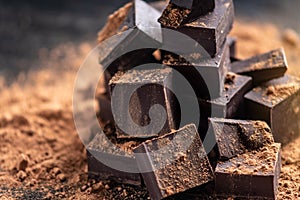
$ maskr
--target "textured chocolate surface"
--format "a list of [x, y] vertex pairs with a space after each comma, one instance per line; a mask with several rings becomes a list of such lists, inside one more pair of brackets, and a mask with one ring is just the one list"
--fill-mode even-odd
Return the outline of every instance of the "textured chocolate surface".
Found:
[[243, 154], [224, 162], [219, 162], [216, 168], [215, 173], [216, 179], [215, 184], [216, 184], [215, 188], [217, 195], [226, 195], [240, 197], [262, 199], [276, 199], [277, 192], [278, 188], [278, 180], [280, 175], [281, 163], [281, 145], [277, 143], [272, 144], [272, 145], [265, 147], [260, 151], [254, 151]]
[[215, 1], [213, 0], [190, 0], [186, 1], [178, 0], [171, 0], [169, 4], [159, 19], [159, 21], [162, 25], [167, 27], [178, 28], [178, 27], [195, 20], [199, 17], [203, 15], [205, 15], [212, 11], [215, 7]]
[[[188, 123], [194, 123], [199, 125], [198, 130], [203, 140], [207, 132], [209, 123], [208, 122], [208, 118], [226, 118], [241, 119], [245, 118], [245, 105], [244, 96], [251, 88], [252, 83], [250, 77], [243, 76], [231, 73], [227, 73], [224, 89], [222, 96], [216, 99], [210, 100], [197, 99], [199, 107], [200, 113], [197, 113], [196, 117], [189, 116], [191, 120], [199, 120], [197, 121], [191, 121]], [[194, 98], [190, 96], [185, 96], [185, 99], [189, 102], [193, 102]], [[192, 109], [188, 112], [192, 115], [194, 108], [189, 108]]]
[[275, 141], [280, 143], [286, 144], [291, 141], [299, 135], [300, 131], [300, 107], [300, 80], [294, 76], [285, 75], [284, 77], [270, 81], [261, 85], [261, 86], [255, 88], [247, 94], [245, 96], [247, 117], [250, 119], [254, 119], [266, 121], [270, 126], [274, 135]]
[[248, 151], [257, 150], [261, 149], [261, 148], [270, 144], [274, 143], [273, 134], [272, 136], [271, 130], [268, 125], [264, 122], [260, 121], [251, 121], [237, 120], [227, 119], [211, 118], [210, 121], [211, 130], [216, 140], [217, 147], [220, 160], [227, 160], [236, 156], [244, 153]]
[[198, 134], [195, 125], [188, 125], [179, 130], [159, 138], [145, 142], [139, 146], [134, 150], [139, 168], [142, 172], [150, 167], [153, 170], [147, 173], [142, 173], [143, 179], [149, 192], [151, 199], [160, 199], [174, 195], [195, 187], [200, 186], [214, 179], [213, 172]]
[[[232, 0], [216, 0], [216, 6], [214, 10], [206, 15], [198, 18], [194, 21], [183, 26], [177, 28], [165, 27], [183, 33], [195, 40], [198, 44], [202, 46], [211, 57], [215, 57], [218, 53], [222, 47], [226, 39], [226, 38], [232, 27], [234, 18], [234, 9]], [[165, 35], [163, 30], [163, 36], [164, 40], [168, 39], [168, 34]], [[188, 49], [186, 49], [185, 52], [181, 52], [184, 54], [187, 53]], [[180, 47], [176, 47], [179, 48], [177, 52], [180, 52]]]
[[[227, 65], [230, 63], [229, 58], [229, 49], [227, 45], [223, 45], [223, 47], [215, 58], [209, 59], [201, 58], [201, 55], [196, 53], [185, 57], [189, 60], [187, 62], [183, 57], [172, 54], [166, 54], [162, 64], [164, 64], [175, 69], [179, 72], [189, 81], [195, 92], [198, 98], [207, 99], [212, 99], [220, 97], [223, 93], [225, 76], [227, 72]], [[180, 88], [180, 85], [176, 85], [174, 82], [175, 86], [174, 87]], [[186, 94], [186, 91], [182, 91], [181, 90], [182, 94]]]
[[284, 75], [287, 70], [287, 66], [288, 66], [283, 48], [279, 49], [277, 49], [264, 54], [258, 55], [254, 57], [245, 60], [234, 62], [231, 65], [231, 71], [243, 75], [251, 76], [253, 80], [254, 85], [271, 80], [271, 79], [278, 78], [284, 76]]
[[[125, 74], [121, 73], [117, 73], [110, 82], [111, 91], [114, 92], [114, 88], [117, 86], [122, 88], [116, 96], [118, 98], [116, 102], [114, 115], [116, 123], [117, 134], [119, 138], [147, 138], [161, 135], [169, 132], [173, 129], [176, 129], [176, 110], [176, 99], [168, 88], [172, 83], [172, 68], [165, 68], [163, 69], [131, 70], [127, 71]], [[167, 117], [166, 122], [162, 122], [160, 118], [151, 119], [149, 114], [150, 108], [157, 104], [161, 105], [166, 112]], [[149, 130], [149, 132], [137, 132], [135, 125], [142, 127], [146, 126], [151, 123], [152, 119], [159, 124], [164, 123], [162, 129], [157, 132], [153, 129]], [[124, 100], [127, 98], [130, 98], [128, 106]], [[128, 97], [129, 93], [133, 90], [135, 90], [131, 97]], [[126, 127], [127, 130], [122, 130], [121, 126]], [[130, 117], [126, 117], [128, 111], [129, 110]], [[133, 123], [131, 121], [130, 116], [132, 119]]]
[[135, 185], [141, 185], [142, 181], [139, 173], [133, 173], [123, 172], [112, 168], [101, 162], [102, 159], [106, 160], [112, 166], [127, 165], [129, 170], [139, 172], [137, 167], [136, 162], [134, 155], [131, 150], [124, 151], [113, 144], [108, 140], [104, 134], [97, 134], [87, 147], [87, 153], [88, 173], [89, 177], [102, 180], [113, 180], [122, 183], [130, 184]]

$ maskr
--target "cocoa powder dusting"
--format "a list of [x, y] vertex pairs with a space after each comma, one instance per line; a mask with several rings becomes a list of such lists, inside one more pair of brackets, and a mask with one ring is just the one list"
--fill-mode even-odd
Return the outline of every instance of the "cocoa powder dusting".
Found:
[[164, 11], [162, 15], [159, 19], [158, 21], [164, 26], [169, 27], [176, 28], [180, 27], [185, 18], [190, 14], [191, 10], [179, 7], [171, 3], [170, 3]]

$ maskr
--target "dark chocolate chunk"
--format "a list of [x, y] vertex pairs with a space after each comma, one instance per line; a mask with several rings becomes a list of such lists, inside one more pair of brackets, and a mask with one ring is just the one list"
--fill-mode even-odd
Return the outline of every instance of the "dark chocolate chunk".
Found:
[[[189, 61], [185, 60], [181, 56], [177, 56], [173, 54], [166, 54], [162, 63], [173, 68], [179, 72], [189, 81], [195, 92], [198, 98], [207, 99], [213, 99], [222, 96], [224, 88], [224, 84], [225, 76], [227, 72], [227, 66], [225, 66], [229, 64], [229, 50], [228, 45], [223, 45], [223, 47], [215, 58], [211, 59], [202, 59], [200, 54], [195, 53], [188, 55]], [[174, 82], [175, 86], [180, 90], [180, 85], [176, 85]], [[187, 91], [181, 91], [183, 95]]]
[[266, 121], [271, 128], [276, 142], [280, 142], [286, 144], [290, 141], [299, 136], [300, 132], [300, 79], [292, 76], [286, 75], [284, 77], [270, 81], [261, 85], [261, 86], [255, 88], [247, 94], [245, 96], [247, 117], [250, 119], [254, 119]]
[[[190, 117], [190, 121], [187, 123], [194, 123], [199, 125], [198, 130], [202, 139], [205, 137], [209, 126], [208, 118], [231, 118], [236, 119], [241, 118], [245, 118], [245, 107], [244, 96], [251, 88], [252, 83], [250, 77], [238, 75], [232, 73], [228, 73], [226, 78], [224, 90], [225, 90], [222, 96], [216, 99], [210, 100], [197, 99], [200, 113], [195, 114], [198, 116], [192, 116], [193, 111], [196, 108], [189, 108]], [[194, 98], [190, 96], [185, 96], [186, 101], [193, 102]]]
[[[158, 136], [169, 132], [173, 129], [177, 128], [176, 124], [175, 105], [176, 99], [169, 89], [171, 87], [172, 79], [172, 68], [165, 68], [163, 69], [130, 70], [125, 73], [117, 73], [110, 82], [111, 91], [116, 94], [115, 95], [112, 100], [113, 112], [116, 124], [117, 133], [119, 138], [146, 138]], [[157, 104], [162, 106], [152, 110], [153, 117], [151, 115], [151, 109]], [[164, 112], [166, 115], [164, 120]]]
[[287, 71], [287, 67], [288, 65], [286, 59], [285, 53], [283, 48], [275, 50], [274, 50], [264, 54], [258, 55], [249, 59], [235, 62], [234, 61], [231, 65], [231, 71], [243, 75], [247, 75], [252, 77], [254, 85], [257, 85], [263, 82], [264, 82], [277, 78], [284, 76], [285, 72]]
[[243, 96], [249, 91], [251, 90], [252, 81], [250, 77], [238, 75], [233, 73], [229, 73], [226, 75], [225, 82], [224, 91], [221, 97], [208, 101], [206, 101], [206, 103], [210, 104], [214, 110], [212, 112], [215, 116], [213, 117], [232, 118], [244, 118], [244, 100]]
[[180, 0], [171, 0], [169, 4], [159, 19], [159, 21], [163, 26], [167, 27], [178, 28], [178, 27], [195, 20], [199, 17], [207, 14], [212, 11], [215, 7], [215, 0], [188, 0], [184, 1]]
[[[178, 31], [188, 36], [197, 42], [197, 44], [202, 46], [211, 57], [215, 57], [221, 50], [222, 46], [223, 46], [227, 36], [231, 29], [233, 24], [234, 18], [234, 11], [233, 4], [232, 0], [217, 0], [216, 3], [216, 7], [213, 12], [209, 13], [206, 15], [200, 17], [193, 22], [189, 23], [177, 28], [168, 27], [162, 25], [162, 27], [172, 29], [170, 30]], [[194, 53], [189, 51], [189, 49], [185, 48], [182, 51], [182, 46], [180, 45], [173, 44], [172, 47], [176, 52], [184, 54], [189, 53]], [[168, 43], [169, 36], [170, 36], [168, 32], [162, 30], [164, 44]]]
[[150, 196], [152, 200], [160, 199], [186, 191], [186, 190], [200, 186], [213, 180], [213, 172], [195, 126], [191, 124], [186, 126], [179, 130], [156, 139], [151, 140], [141, 144], [134, 151], [137, 161], [137, 163]]
[[236, 120], [228, 119], [210, 118], [210, 125], [213, 136], [215, 137], [220, 160], [227, 160], [240, 154], [242, 154], [248, 151], [258, 150], [263, 147], [268, 145], [274, 143], [274, 140], [272, 135], [271, 130], [268, 125], [264, 122], [260, 121], [252, 121]]
[[152, 55], [154, 51], [160, 47], [162, 40], [161, 26], [157, 21], [161, 13], [155, 9], [142, 0], [135, 0], [133, 8], [129, 12], [127, 17], [121, 27], [123, 27], [121, 32], [107, 40], [104, 41], [100, 44], [99, 61], [104, 67], [108, 67], [107, 69], [112, 76], [118, 71], [122, 70], [122, 71], [130, 69], [143, 64], [147, 63], [156, 62]]
[[[236, 57], [237, 51], [236, 42], [237, 44], [237, 38], [228, 36], [227, 39], [227, 43], [229, 47], [230, 51], [230, 56], [231, 62], [237, 61]], [[229, 71], [231, 71], [230, 68]]]
[[215, 181], [215, 192], [219, 195], [225, 195], [239, 197], [244, 197], [255, 199], [276, 199], [278, 188], [278, 183], [280, 174], [281, 166], [281, 145], [277, 143], [265, 147], [260, 151], [246, 152], [248, 153], [243, 154], [224, 162], [219, 162], [216, 168], [215, 173], [216, 180]]
[[111, 103], [109, 99], [104, 95], [98, 95], [97, 94], [96, 99], [98, 103], [98, 107], [99, 107], [97, 111], [98, 115], [99, 119], [105, 123], [106, 122], [113, 122], [114, 119], [113, 118], [111, 107]]
[[[134, 172], [139, 172], [137, 167], [135, 158], [133, 153], [128, 149], [124, 150], [124, 151], [118, 148], [108, 140], [104, 134], [97, 134], [87, 147], [87, 153], [88, 173], [89, 177], [101, 180], [113, 180], [122, 183], [136, 185], [141, 185], [142, 183], [141, 177], [139, 173], [130, 173], [117, 170], [109, 166], [126, 166], [129, 171]], [[101, 163], [104, 159], [107, 163]]]

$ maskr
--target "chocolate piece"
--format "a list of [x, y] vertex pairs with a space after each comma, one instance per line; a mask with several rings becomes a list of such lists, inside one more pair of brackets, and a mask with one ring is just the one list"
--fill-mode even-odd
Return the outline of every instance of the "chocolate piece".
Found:
[[[152, 69], [148, 69], [134, 70], [130, 70], [125, 73], [119, 73], [114, 76], [110, 82], [111, 91], [116, 94], [115, 104], [112, 103], [114, 116], [116, 124], [117, 133], [119, 138], [146, 138], [158, 136], [167, 133], [176, 128], [175, 102], [176, 100], [174, 96], [169, 89], [172, 82], [172, 68], [156, 69]], [[158, 104], [163, 107], [160, 108], [151, 110], [157, 103]], [[166, 112], [166, 119], [164, 119], [164, 113], [160, 112]], [[152, 117], [150, 112], [154, 112]], [[119, 90], [115, 90], [117, 86]]]
[[[189, 115], [191, 120], [187, 123], [194, 123], [199, 125], [198, 130], [202, 139], [204, 139], [206, 135], [208, 128], [208, 118], [245, 118], [245, 107], [244, 96], [251, 88], [252, 83], [250, 77], [242, 76], [231, 73], [230, 72], [227, 76], [225, 84], [225, 90], [224, 94], [220, 97], [213, 100], [209, 100], [197, 99], [199, 107], [200, 114], [197, 113], [198, 116], [191, 116], [192, 114]], [[185, 96], [185, 98], [188, 102], [192, 102], [196, 99], [190, 96]], [[195, 108], [189, 108], [192, 109], [187, 112], [192, 113]]]
[[276, 143], [269, 146], [264, 147], [263, 150], [250, 152], [240, 155], [228, 161], [223, 162], [219, 162], [216, 168], [215, 173], [216, 180], [215, 183], [215, 190], [218, 195], [226, 195], [240, 197], [244, 197], [256, 199], [276, 199], [276, 198], [281, 167], [281, 155], [280, 151], [281, 145]]
[[250, 150], [258, 150], [263, 147], [270, 144], [275, 143], [272, 135], [271, 130], [267, 124], [267, 123], [260, 121], [248, 121], [227, 119], [211, 118], [210, 120], [211, 130], [214, 137], [215, 137], [220, 160], [227, 160], [238, 155]]
[[191, 124], [186, 126], [179, 130], [159, 138], [143, 143], [134, 150], [136, 157], [138, 166], [142, 174], [146, 186], [149, 192], [151, 199], [161, 199], [207, 183], [213, 179], [213, 173], [205, 151], [203, 147], [195, 126]]
[[97, 110], [98, 116], [100, 117], [101, 121], [105, 123], [106, 122], [113, 122], [114, 119], [113, 118], [111, 107], [111, 103], [108, 98], [104, 95], [97, 95], [96, 99], [98, 104], [99, 110]]
[[285, 53], [283, 48], [275, 50], [274, 50], [264, 54], [258, 55], [249, 59], [235, 62], [234, 61], [231, 65], [231, 71], [243, 75], [252, 76], [254, 85], [258, 85], [260, 83], [284, 76], [284, 75], [287, 70], [287, 66], [288, 66], [286, 59]]
[[225, 81], [224, 92], [221, 97], [205, 102], [211, 104], [213, 109], [215, 109], [211, 112], [214, 113], [214, 117], [231, 118], [244, 118], [244, 113], [245, 115], [244, 108], [244, 101], [243, 97], [247, 92], [251, 90], [252, 82], [251, 78], [246, 76], [242, 76], [232, 73], [228, 73], [226, 76]]
[[[179, 72], [189, 81], [195, 92], [198, 98], [208, 99], [212, 99], [220, 97], [223, 93], [225, 76], [227, 72], [227, 65], [230, 61], [229, 60], [229, 49], [227, 45], [223, 45], [223, 47], [215, 58], [211, 59], [202, 59], [200, 55], [196, 53], [189, 55], [189, 62], [181, 57], [170, 54], [166, 55], [162, 63], [175, 69]], [[183, 90], [181, 93], [186, 95], [191, 95], [189, 94], [185, 94], [187, 92]], [[180, 90], [180, 85], [173, 84]]]
[[[237, 61], [236, 56], [237, 49], [236, 45], [237, 41], [237, 38], [228, 36], [227, 39], [228, 40], [226, 40], [230, 50], [230, 56], [231, 62]], [[228, 70], [231, 71], [231, 69]]]
[[122, 32], [101, 43], [99, 55], [99, 61], [104, 67], [108, 67], [107, 69], [112, 76], [118, 71], [122, 70], [122, 71], [130, 69], [143, 64], [147, 63], [156, 62], [152, 55], [153, 52], [160, 46], [162, 41], [161, 30], [160, 24], [157, 21], [160, 15], [160, 13], [155, 9], [142, 0], [134, 0], [134, 6], [129, 12], [127, 17], [122, 25]]
[[[139, 173], [130, 173], [117, 170], [110, 167], [111, 166], [126, 166], [129, 171], [134, 172], [139, 172], [137, 167], [135, 158], [132, 152], [127, 149], [127, 151], [123, 151], [115, 146], [114, 144], [110, 143], [104, 134], [97, 134], [87, 147], [87, 153], [88, 173], [89, 177], [102, 180], [113, 180], [122, 183], [130, 184], [135, 185], [141, 185], [142, 181]], [[107, 163], [101, 163], [104, 159]], [[105, 165], [109, 164], [110, 166]]]
[[299, 136], [300, 132], [300, 79], [292, 76], [286, 75], [284, 77], [270, 81], [254, 89], [245, 95], [247, 117], [250, 119], [254, 119], [266, 121], [271, 128], [276, 142], [280, 142], [286, 144], [290, 141]]
[[170, 2], [166, 9], [164, 11], [162, 15], [159, 19], [159, 21], [163, 26], [176, 28], [197, 19], [199, 17], [203, 15], [205, 15], [212, 11], [215, 7], [215, 0], [188, 0], [184, 1], [180, 0], [170, 0]]
[[[193, 39], [198, 43], [194, 45], [201, 45], [211, 57], [215, 57], [217, 53], [221, 51], [222, 46], [223, 46], [227, 36], [232, 27], [234, 18], [234, 11], [233, 4], [232, 0], [216, 0], [216, 6], [213, 12], [209, 13], [206, 15], [200, 17], [193, 22], [186, 24], [181, 27], [175, 28], [163, 26], [162, 27], [181, 32], [181, 33], [185, 34]], [[162, 29], [164, 44], [167, 45], [172, 45], [171, 49], [175, 49], [175, 53], [176, 52], [184, 54], [191, 53], [195, 53], [189, 51], [188, 47], [183, 49], [181, 45], [172, 44], [168, 44], [169, 33], [163, 30]]]

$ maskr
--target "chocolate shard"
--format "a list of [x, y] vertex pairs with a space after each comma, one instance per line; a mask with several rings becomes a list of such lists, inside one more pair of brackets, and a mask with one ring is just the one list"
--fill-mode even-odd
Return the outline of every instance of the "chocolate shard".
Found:
[[[179, 72], [189, 81], [195, 92], [198, 98], [207, 99], [213, 99], [222, 96], [224, 88], [224, 84], [225, 76], [227, 72], [227, 65], [230, 63], [229, 58], [229, 49], [227, 45], [223, 45], [223, 47], [215, 58], [211, 59], [202, 58], [200, 54], [196, 53], [183, 57], [172, 54], [166, 54], [164, 57], [163, 64], [173, 68]], [[176, 83], [174, 83], [178, 90], [181, 90], [180, 85], [176, 85]], [[188, 95], [183, 88], [182, 94]], [[187, 58], [188, 60], [184, 59]]]
[[[117, 134], [119, 138], [144, 138], [155, 137], [169, 132], [177, 127], [176, 122], [177, 122], [175, 110], [176, 104], [176, 99], [171, 91], [172, 79], [172, 68], [153, 69], [147, 68], [148, 69], [130, 70], [125, 73], [117, 73], [110, 82], [111, 94], [116, 96], [112, 96], [113, 107], [114, 118], [116, 123]], [[153, 107], [158, 105], [162, 106], [155, 109]], [[163, 118], [166, 113], [165, 119]]]
[[247, 75], [252, 77], [254, 85], [257, 85], [263, 82], [264, 82], [277, 78], [284, 76], [284, 75], [287, 70], [287, 66], [288, 66], [284, 50], [285, 49], [281, 48], [269, 52], [264, 54], [258, 55], [249, 59], [235, 62], [234, 61], [231, 65], [231, 71], [243, 75]]
[[161, 27], [157, 20], [160, 16], [160, 12], [145, 2], [141, 0], [134, 0], [134, 5], [127, 14], [127, 16], [121, 26], [122, 28], [121, 32], [107, 40], [103, 41], [100, 45], [99, 60], [100, 64], [104, 66], [110, 73], [112, 77], [116, 72], [121, 70], [124, 71], [146, 63], [156, 62], [152, 55], [154, 51], [161, 46], [162, 38]]
[[227, 161], [218, 163], [215, 172], [215, 191], [217, 195], [221, 195], [234, 196], [239, 198], [256, 199], [275, 199], [278, 191], [278, 185], [281, 168], [281, 145], [277, 143], [264, 147], [262, 150], [249, 152], [240, 155]]
[[[161, 24], [163, 28], [167, 28], [184, 34], [188, 36], [196, 42], [195, 46], [196, 45], [200, 45], [203, 47], [210, 57], [215, 57], [220, 50], [224, 44], [226, 38], [232, 27], [234, 19], [234, 8], [232, 0], [217, 0], [215, 9], [211, 12], [204, 16], [201, 16], [194, 21], [190, 23], [185, 24], [179, 27], [175, 26], [170, 26], [168, 19], [172, 19], [173, 17], [166, 16], [166, 23]], [[168, 41], [170, 36], [169, 31], [162, 30], [164, 45], [172, 45], [172, 49], [176, 49], [174, 51], [182, 54], [191, 53], [187, 47], [182, 50], [182, 45], [170, 44], [166, 44]]]
[[[135, 157], [130, 149], [123, 150], [117, 147], [109, 141], [103, 133], [101, 134], [97, 134], [93, 140], [89, 144], [87, 147], [87, 152], [88, 174], [89, 178], [97, 179], [102, 180], [113, 180], [122, 183], [141, 186], [142, 182], [141, 177], [139, 173], [133, 173], [138, 171], [136, 163]], [[113, 168], [113, 166], [121, 166], [126, 166], [129, 172], [120, 171]]]
[[171, 133], [153, 140], [147, 141], [133, 150], [137, 159], [137, 163], [150, 196], [153, 200], [165, 198], [185, 191], [189, 189], [197, 187], [209, 182], [214, 179], [212, 168], [210, 164], [196, 129], [195, 125], [191, 124]]
[[[171, 0], [169, 4], [159, 19], [159, 22], [165, 26], [170, 26], [175, 28], [183, 25], [187, 23], [191, 22], [195, 20], [199, 17], [205, 15], [214, 10], [215, 6], [215, 0], [188, 0], [184, 1], [180, 0]], [[172, 15], [172, 17], [169, 16]]]
[[252, 121], [238, 120], [228, 119], [212, 118], [208, 121], [210, 121], [211, 134], [213, 135], [216, 141], [218, 154], [219, 154], [219, 160], [227, 160], [236, 156], [244, 153], [248, 151], [258, 150], [265, 146], [269, 145], [274, 143], [274, 139], [270, 129], [266, 122], [258, 121]]
[[247, 118], [252, 119], [262, 120], [267, 122], [271, 128], [276, 142], [280, 142], [284, 145], [291, 141], [295, 138], [300, 134], [300, 90], [300, 79], [289, 75], [285, 75], [284, 77], [270, 81], [259, 86], [255, 88], [251, 91], [245, 95], [246, 107]]

